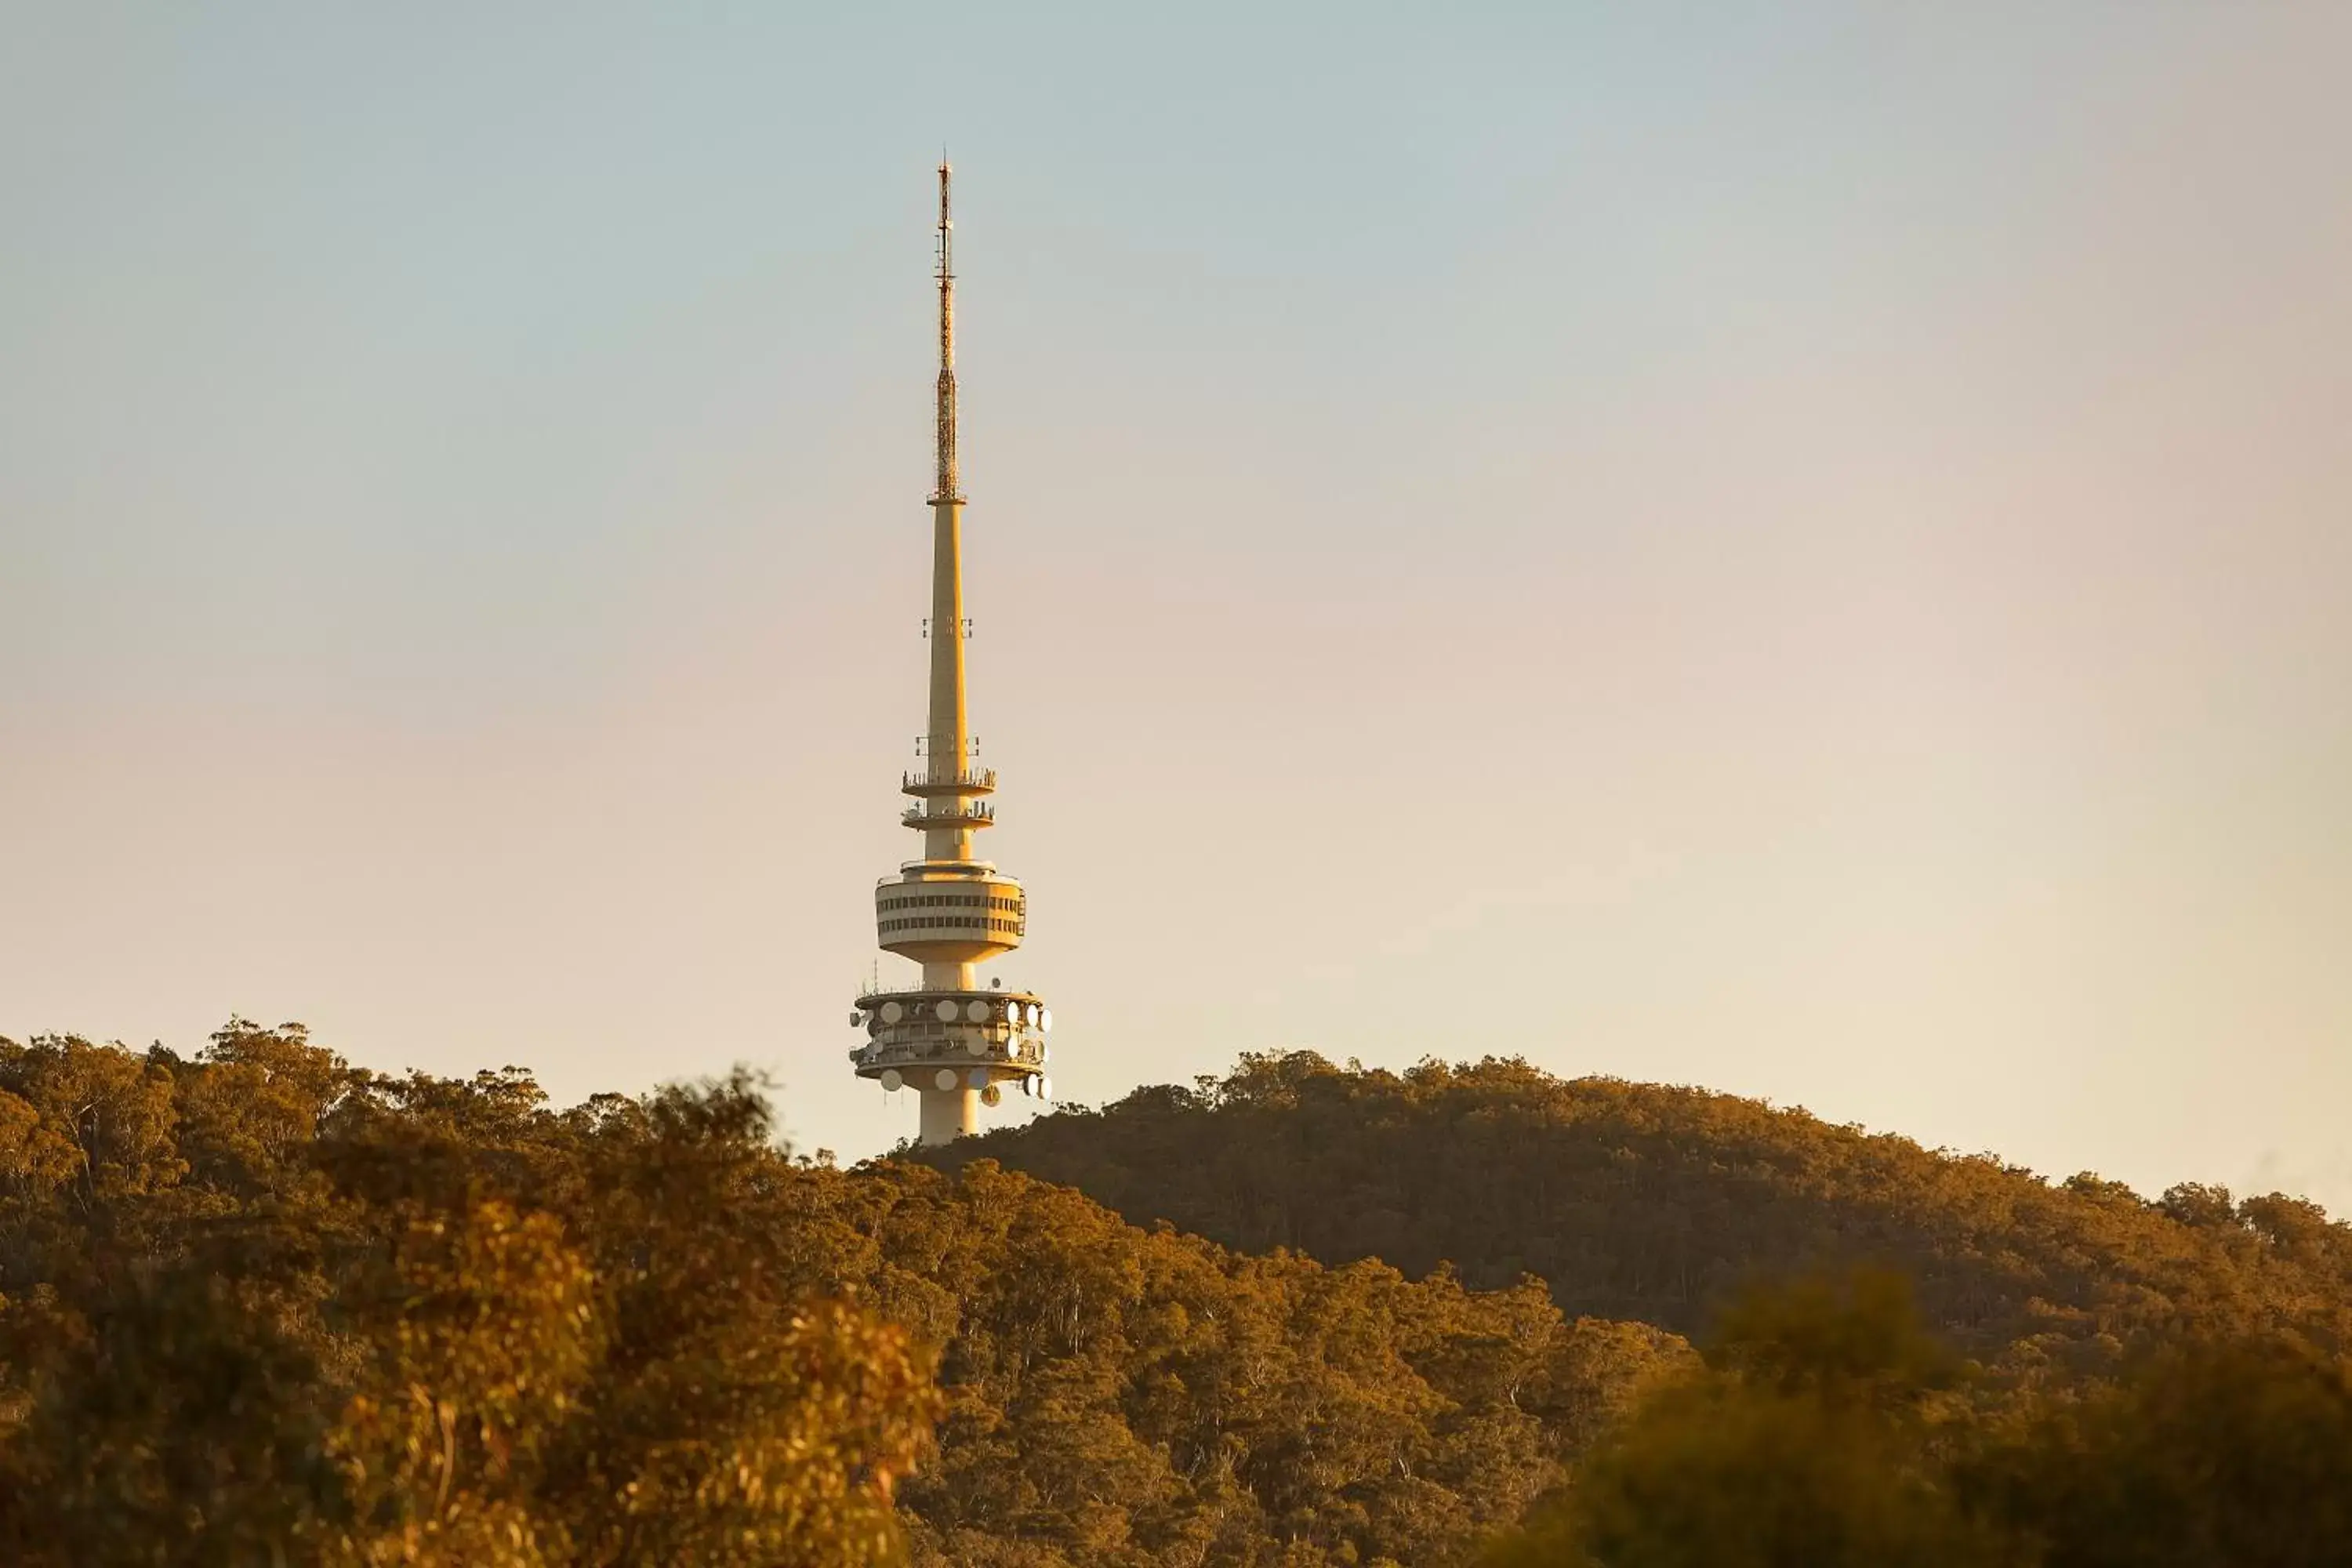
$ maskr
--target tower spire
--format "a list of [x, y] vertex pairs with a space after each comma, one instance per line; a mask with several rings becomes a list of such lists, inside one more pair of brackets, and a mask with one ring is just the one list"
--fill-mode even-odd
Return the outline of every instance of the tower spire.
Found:
[[921, 741], [922, 770], [902, 775], [902, 791], [918, 801], [900, 820], [922, 835], [923, 853], [876, 889], [878, 946], [920, 965], [919, 980], [905, 987], [875, 983], [859, 997], [851, 1021], [866, 1037], [850, 1052], [858, 1075], [919, 1093], [921, 1141], [935, 1144], [977, 1130], [978, 1107], [997, 1104], [1007, 1083], [1040, 1099], [1051, 1097], [1045, 1068], [1050, 1014], [1034, 994], [979, 985], [977, 967], [1019, 948], [1025, 931], [1026, 897], [1019, 881], [973, 855], [973, 834], [992, 825], [995, 773], [979, 766], [968, 724], [961, 545], [963, 505], [957, 472], [950, 168], [943, 156], [938, 169], [937, 279], [939, 315], [935, 485], [929, 498], [933, 536], [927, 727]]
[[936, 484], [931, 501], [959, 500], [956, 456], [956, 385], [954, 371], [952, 235], [950, 199], [951, 165], [943, 157], [938, 167], [939, 196], [936, 279], [939, 295], [939, 366], [936, 397]]

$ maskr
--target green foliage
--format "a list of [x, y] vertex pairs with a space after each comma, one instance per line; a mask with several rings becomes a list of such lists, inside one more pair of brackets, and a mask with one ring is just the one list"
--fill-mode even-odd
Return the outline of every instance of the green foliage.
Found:
[[1885, 1563], [2084, 1568], [2311, 1568], [2352, 1562], [2352, 1368], [2279, 1334], [2174, 1342], [2133, 1362], [2119, 1380], [2064, 1399], [2032, 1394], [2000, 1411], [1950, 1396], [1963, 1372], [1921, 1329], [1898, 1279], [1870, 1274], [1748, 1293], [1726, 1315], [1701, 1369], [1663, 1386], [1597, 1447], [1563, 1494], [1491, 1546], [1483, 1568], [1809, 1568]]
[[1246, 1258], [1164, 1227], [1139, 1230], [1077, 1194], [979, 1162], [954, 1177], [898, 1161], [843, 1173], [774, 1149], [767, 1105], [748, 1080], [558, 1110], [516, 1068], [458, 1079], [358, 1073], [292, 1030], [234, 1023], [194, 1060], [61, 1039], [0, 1047], [0, 1562], [61, 1563], [842, 1565], [887, 1560], [1055, 1567], [1458, 1563], [1565, 1474], [1564, 1465], [1648, 1384], [1690, 1358], [1675, 1336], [1639, 1324], [1564, 1320], [1538, 1281], [1475, 1292], [1442, 1270], [1416, 1282], [1373, 1260], [1329, 1268], [1289, 1252]]
[[820, 1282], [796, 1276], [738, 1219], [738, 1199], [792, 1168], [767, 1142], [766, 1107], [740, 1082], [549, 1114], [526, 1078], [510, 1072], [457, 1084], [360, 1075], [300, 1036], [234, 1024], [194, 1062], [60, 1039], [0, 1047], [0, 1125], [8, 1129], [0, 1237], [0, 1561], [26, 1564], [435, 1564], [530, 1568], [667, 1562], [849, 1568], [900, 1556], [894, 1491], [925, 1448], [936, 1406], [929, 1356], [908, 1332]]
[[[2152, 1204], [2090, 1176], [2061, 1184], [1699, 1092], [1551, 1080], [1515, 1063], [1343, 1073], [1308, 1056], [1246, 1058], [1234, 1075], [945, 1152], [843, 1172], [778, 1150], [760, 1087], [744, 1079], [556, 1110], [520, 1068], [455, 1079], [358, 1072], [293, 1029], [232, 1023], [193, 1059], [63, 1038], [0, 1044], [0, 1563], [587, 1568], [646, 1563], [804, 1568], [1313, 1568], [1491, 1563], [2252, 1565], [2352, 1562], [2352, 1391], [2340, 1363], [2352, 1235], [2305, 1203], [2183, 1185]], [[1916, 1276], [1925, 1324], [1893, 1274], [1803, 1271], [1871, 1255]], [[1130, 1207], [1143, 1227], [1035, 1172], [1064, 1175]], [[1720, 1303], [1704, 1358], [1675, 1332]], [[1255, 1255], [1176, 1230], [1168, 1218], [1213, 1226]], [[1801, 1282], [1760, 1291], [1733, 1282], [1776, 1272]]]
[[1599, 1448], [1562, 1502], [1489, 1552], [1487, 1568], [1605, 1563], [1613, 1568], [1842, 1568], [1899, 1563], [1931, 1568], [2004, 1562], [1993, 1533], [1964, 1510], [1940, 1461], [1946, 1425], [1962, 1409], [1938, 1398], [1955, 1377], [1951, 1358], [1922, 1331], [1901, 1279], [1867, 1272], [1846, 1280], [1748, 1292], [1727, 1314], [1703, 1368], [1657, 1392]]
[[1332, 1263], [1375, 1256], [1415, 1277], [1449, 1261], [1470, 1285], [1492, 1289], [1538, 1275], [1569, 1315], [1639, 1321], [1693, 1334], [1746, 1282], [1877, 1263], [1906, 1275], [1935, 1332], [2011, 1385], [2062, 1384], [2114, 1372], [2129, 1346], [2146, 1338], [2286, 1328], [2333, 1344], [2352, 1334], [2352, 1231], [2305, 1203], [2273, 1194], [2236, 1204], [2221, 1189], [2180, 1186], [2154, 1204], [2087, 1174], [2053, 1184], [1987, 1156], [1958, 1156], [1727, 1095], [1598, 1079], [1561, 1081], [1513, 1058], [1459, 1067], [1432, 1060], [1403, 1073], [1340, 1068], [1308, 1052], [1248, 1057], [1224, 1079], [1143, 1089], [1098, 1113], [1061, 1114], [967, 1141], [929, 1157], [949, 1169], [983, 1158], [1075, 1186], [1139, 1224], [1163, 1220], [1245, 1251], [1290, 1247]]
[[1844, 1278], [1813, 1277], [1772, 1288], [1748, 1289], [1732, 1301], [1719, 1317], [1706, 1356], [1708, 1365], [1737, 1373], [1745, 1384], [1781, 1395], [1809, 1397], [1832, 1408], [1886, 1412], [1916, 1409], [1927, 1395], [1952, 1388], [1960, 1373], [1950, 1352], [1923, 1331], [1908, 1282], [1899, 1274], [1865, 1268]]
[[2352, 1367], [2301, 1343], [2271, 1335], [2167, 1346], [2086, 1401], [2045, 1411], [2025, 1435], [1991, 1447], [1969, 1475], [1990, 1509], [2042, 1548], [2046, 1568], [2311, 1568], [2352, 1563]]

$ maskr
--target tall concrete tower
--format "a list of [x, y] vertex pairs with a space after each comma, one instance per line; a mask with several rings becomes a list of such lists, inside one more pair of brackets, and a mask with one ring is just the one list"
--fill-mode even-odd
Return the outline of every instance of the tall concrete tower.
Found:
[[950, 166], [939, 165], [938, 269], [940, 365], [937, 384], [935, 487], [930, 496], [933, 547], [928, 724], [918, 749], [923, 767], [902, 776], [902, 790], [918, 803], [902, 813], [903, 825], [922, 836], [922, 856], [877, 885], [877, 945], [920, 965], [919, 984], [898, 990], [877, 985], [859, 997], [850, 1020], [866, 1037], [850, 1052], [859, 1076], [878, 1080], [886, 1089], [912, 1087], [920, 1099], [920, 1141], [934, 1145], [976, 1131], [978, 1106], [997, 1104], [1007, 1082], [1032, 1097], [1050, 1097], [1045, 1069], [1051, 1014], [1034, 994], [978, 985], [978, 967], [1017, 948], [1025, 931], [1025, 895], [1019, 882], [972, 854], [973, 835], [992, 825], [996, 773], [981, 767], [967, 716], [965, 647], [971, 626], [964, 615], [961, 570], [962, 496], [957, 474]]

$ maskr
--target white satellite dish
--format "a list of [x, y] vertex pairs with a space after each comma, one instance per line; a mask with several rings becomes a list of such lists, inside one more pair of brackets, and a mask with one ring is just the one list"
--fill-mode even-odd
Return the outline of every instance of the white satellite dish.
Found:
[[882, 1018], [886, 1023], [894, 1024], [898, 1023], [903, 1016], [903, 1009], [898, 1002], [893, 1001], [885, 1003], [881, 1010]]
[[941, 1090], [951, 1090], [957, 1087], [957, 1075], [953, 1069], [940, 1068], [936, 1073], [934, 1079], [935, 1086]]
[[954, 1022], [959, 1010], [956, 1003], [950, 1000], [941, 1000], [935, 1005], [935, 1016], [940, 1023]]
[[1041, 1044], [1039, 1047], [1038, 1058], [1041, 1066], [1050, 1062], [1050, 1046]]
[[964, 1013], [967, 1022], [979, 1023], [986, 1021], [989, 1016], [990, 1009], [985, 1002], [975, 1000], [965, 1005]]
[[1052, 1015], [1049, 1008], [1041, 1006], [1037, 1010], [1037, 1026], [1042, 1032], [1050, 1033], [1052, 1026]]
[[900, 1073], [895, 1069], [886, 1069], [879, 1076], [878, 1081], [886, 1091], [895, 1091], [900, 1088], [904, 1080]]
[[1037, 1094], [1040, 1099], [1050, 1100], [1052, 1096], [1051, 1079], [1047, 1077], [1040, 1076], [1037, 1080]]
[[1034, 1097], [1034, 1085], [1033, 1078], [1024, 1074], [1020, 1080], [1021, 1089], [1024, 1096]]
[[1026, 1023], [1027, 1014], [1024, 1005], [1018, 1002], [1013, 1002], [1009, 1008], [1009, 1019], [1016, 1027]]

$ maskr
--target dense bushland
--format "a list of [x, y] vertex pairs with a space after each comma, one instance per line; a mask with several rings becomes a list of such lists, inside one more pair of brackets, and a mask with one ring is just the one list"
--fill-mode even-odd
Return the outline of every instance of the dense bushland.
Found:
[[1561, 1081], [1517, 1060], [1427, 1064], [1402, 1073], [1340, 1068], [1310, 1053], [1248, 1057], [1223, 1080], [1143, 1089], [1099, 1112], [1058, 1115], [958, 1143], [929, 1157], [945, 1170], [988, 1159], [1079, 1190], [1139, 1224], [1164, 1221], [1246, 1252], [1290, 1247], [1334, 1265], [1374, 1256], [1414, 1277], [1447, 1263], [1472, 1287], [1505, 1286], [1529, 1273], [1546, 1279], [1563, 1311], [1696, 1332], [1741, 1283], [1877, 1263], [1909, 1277], [1930, 1329], [2011, 1383], [2061, 1382], [2113, 1370], [2134, 1344], [2169, 1336], [2286, 1328], [2334, 1347], [2352, 1330], [2352, 1231], [2310, 1204], [2277, 1194], [2234, 1203], [2223, 1190], [2182, 1184], [2152, 1202], [2088, 1173], [2054, 1184], [1990, 1156], [1958, 1156], [1727, 1095], [1601, 1079]]
[[1414, 1281], [1375, 1261], [1330, 1268], [1289, 1252], [1246, 1258], [1171, 1228], [1135, 1228], [1076, 1193], [978, 1162], [952, 1178], [899, 1161], [845, 1173], [773, 1148], [766, 1103], [744, 1082], [556, 1109], [515, 1068], [461, 1080], [365, 1074], [287, 1028], [233, 1023], [194, 1059], [58, 1037], [0, 1046], [0, 1561], [26, 1563], [848, 1563], [890, 1557], [1004, 1565], [1447, 1563], [1519, 1515], [1653, 1373], [1689, 1359], [1676, 1337], [1642, 1325], [1563, 1320], [1538, 1282], [1477, 1293], [1443, 1272]]
[[1700, 1366], [1664, 1382], [1585, 1457], [1571, 1482], [1493, 1545], [1483, 1568], [2333, 1568], [2352, 1561], [2352, 1367], [2287, 1331], [2191, 1334], [2142, 1349], [2116, 1375], [2064, 1393], [2016, 1394], [1991, 1405], [1971, 1397], [1969, 1369], [1920, 1325], [1900, 1276], [1863, 1271], [1846, 1279], [1749, 1289], [1727, 1310]]
[[0, 1561], [37, 1568], [122, 1564], [806, 1565], [996, 1568], [1818, 1567], [1901, 1563], [1965, 1568], [2302, 1568], [2352, 1562], [2352, 1382], [2343, 1360], [2352, 1235], [2308, 1205], [2183, 1185], [2152, 1203], [2087, 1175], [2061, 1184], [1719, 1095], [1544, 1076], [1515, 1061], [1365, 1073], [1302, 1055], [1246, 1058], [1231, 1077], [847, 1172], [778, 1149], [758, 1086], [740, 1080], [557, 1109], [516, 1068], [457, 1080], [357, 1071], [294, 1028], [233, 1023], [194, 1058], [58, 1037], [0, 1045]]

